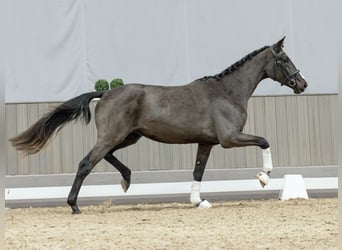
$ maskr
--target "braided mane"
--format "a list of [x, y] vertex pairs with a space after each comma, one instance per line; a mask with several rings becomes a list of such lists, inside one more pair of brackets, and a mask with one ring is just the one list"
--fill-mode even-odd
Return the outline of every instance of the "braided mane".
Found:
[[200, 80], [206, 80], [212, 78], [219, 80], [223, 77], [230, 74], [239, 68], [246, 62], [250, 60], [255, 56], [266, 49], [270, 47], [271, 46], [265, 46], [252, 52], [247, 55], [241, 59], [230, 66], [226, 69], [220, 73], [216, 74], [212, 76], [205, 76], [199, 79]]

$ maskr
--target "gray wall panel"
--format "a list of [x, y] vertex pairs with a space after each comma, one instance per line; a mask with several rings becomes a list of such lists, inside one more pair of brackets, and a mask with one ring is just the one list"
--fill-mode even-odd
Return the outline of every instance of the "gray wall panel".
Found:
[[[335, 125], [335, 116], [337, 95], [309, 95], [305, 96], [282, 96], [252, 97], [249, 102], [248, 117], [244, 132], [266, 137], [271, 146], [274, 166], [297, 166], [330, 165], [337, 164], [336, 154]], [[40, 153], [27, 157], [23, 157], [6, 142], [7, 164], [7, 175], [30, 174], [51, 174], [75, 172], [79, 162], [88, 152], [95, 143], [96, 139], [96, 131], [93, 119], [87, 127], [79, 122], [69, 124], [59, 133], [48, 147]], [[155, 170], [171, 170], [193, 169], [196, 154], [196, 145], [169, 145], [155, 142], [142, 138], [137, 144], [116, 152], [117, 156], [134, 171]], [[213, 169], [244, 168], [260, 167], [262, 165], [261, 150], [256, 147], [225, 149], [215, 146], [209, 159], [207, 168]], [[27, 103], [25, 104], [6, 104], [6, 111], [7, 137], [10, 138], [25, 129], [58, 103]], [[102, 160], [95, 168], [95, 172], [114, 171], [112, 166]], [[90, 106], [94, 110], [95, 102]]]

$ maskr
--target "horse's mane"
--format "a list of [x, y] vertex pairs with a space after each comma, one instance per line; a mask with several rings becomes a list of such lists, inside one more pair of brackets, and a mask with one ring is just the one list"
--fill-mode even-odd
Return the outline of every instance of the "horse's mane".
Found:
[[199, 79], [200, 80], [206, 80], [212, 78], [219, 80], [223, 77], [230, 74], [236, 70], [240, 67], [246, 62], [250, 60], [255, 56], [266, 49], [270, 47], [271, 46], [265, 46], [252, 52], [248, 54], [244, 57], [227, 68], [220, 73], [210, 76], [205, 76]]

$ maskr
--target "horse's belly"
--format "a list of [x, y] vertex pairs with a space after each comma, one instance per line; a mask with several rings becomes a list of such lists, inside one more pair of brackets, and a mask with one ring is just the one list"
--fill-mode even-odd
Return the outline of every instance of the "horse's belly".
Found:
[[155, 125], [142, 128], [138, 130], [142, 135], [153, 140], [165, 143], [183, 144], [188, 143], [203, 143], [216, 144], [218, 143], [217, 139], [214, 135], [210, 130], [198, 127], [182, 127], [182, 128], [175, 126], [169, 126], [161, 124], [153, 124]]

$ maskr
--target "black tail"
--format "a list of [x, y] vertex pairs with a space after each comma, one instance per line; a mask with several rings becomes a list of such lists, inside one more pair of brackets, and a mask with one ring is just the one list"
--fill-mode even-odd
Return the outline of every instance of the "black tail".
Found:
[[17, 150], [21, 150], [27, 154], [33, 154], [39, 152], [44, 146], [48, 144], [49, 140], [56, 130], [59, 131], [65, 125], [69, 122], [73, 120], [79, 119], [83, 120], [88, 124], [91, 119], [91, 113], [89, 107], [89, 103], [93, 98], [102, 97], [104, 92], [89, 92], [69, 100], [57, 107], [52, 111], [46, 114], [33, 125], [25, 131], [10, 140], [12, 144]]

